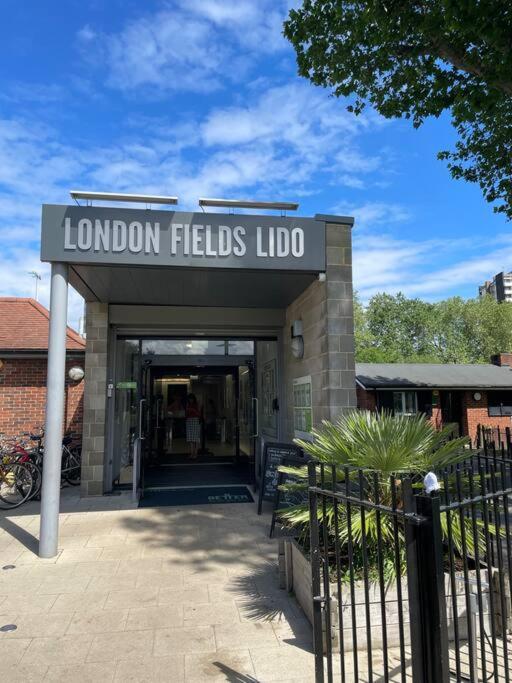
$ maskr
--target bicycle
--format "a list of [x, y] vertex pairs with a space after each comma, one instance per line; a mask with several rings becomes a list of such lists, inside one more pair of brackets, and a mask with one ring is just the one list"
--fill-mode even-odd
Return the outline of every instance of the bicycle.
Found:
[[7, 437], [0, 433], [0, 458], [4, 464], [13, 463], [17, 463], [24, 466], [30, 471], [33, 481], [32, 491], [29, 497], [32, 498], [39, 489], [41, 485], [41, 471], [35, 461], [33, 450], [27, 448], [27, 444], [23, 441], [21, 437]]
[[80, 484], [81, 468], [81, 450], [80, 446], [73, 444], [73, 440], [71, 436], [67, 436], [63, 438], [62, 449], [62, 466], [61, 470], [62, 476], [67, 483], [72, 486], [76, 486]]
[[[61, 470], [61, 478], [68, 484], [72, 486], [76, 486], [80, 484], [81, 466], [81, 449], [77, 444], [73, 444], [73, 439], [70, 435], [66, 435], [62, 441]], [[38, 485], [33, 495], [39, 497], [42, 480], [42, 472], [44, 464], [44, 448], [42, 444], [44, 436], [44, 432], [41, 428], [40, 434], [30, 434], [30, 439], [38, 444], [29, 454], [34, 464], [38, 469], [41, 474], [38, 480]]]
[[[22, 436], [27, 437], [32, 441], [36, 442], [36, 446], [30, 449], [20, 436], [8, 438], [0, 436], [0, 450], [4, 463], [16, 463], [23, 466], [30, 471], [32, 478], [32, 489], [27, 499], [33, 498], [39, 501], [42, 482], [42, 473], [44, 461], [44, 449], [42, 443], [44, 436], [44, 431], [41, 427], [40, 434], [23, 434]], [[81, 449], [77, 444], [73, 444], [73, 438], [68, 435], [63, 438], [62, 445], [61, 476], [64, 481], [70, 485], [75, 486], [80, 483], [81, 463]], [[19, 504], [26, 502], [24, 498]]]
[[20, 462], [14, 461], [3, 462], [3, 458], [0, 464], [0, 509], [10, 509], [18, 507], [28, 500], [32, 494], [34, 483], [32, 475], [28, 467]]

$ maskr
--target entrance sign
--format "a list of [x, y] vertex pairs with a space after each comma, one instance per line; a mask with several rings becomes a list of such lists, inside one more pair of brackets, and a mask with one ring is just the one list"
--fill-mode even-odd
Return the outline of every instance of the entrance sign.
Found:
[[287, 458], [294, 458], [299, 459], [304, 457], [302, 449], [294, 444], [269, 442], [265, 446], [263, 459], [262, 478], [259, 495], [258, 508], [258, 514], [261, 514], [263, 500], [275, 502], [276, 497], [279, 475], [278, 469]]
[[43, 205], [42, 219], [41, 260], [93, 264], [228, 268], [265, 269], [320, 272], [325, 271], [325, 223], [312, 218], [196, 213], [106, 207]]

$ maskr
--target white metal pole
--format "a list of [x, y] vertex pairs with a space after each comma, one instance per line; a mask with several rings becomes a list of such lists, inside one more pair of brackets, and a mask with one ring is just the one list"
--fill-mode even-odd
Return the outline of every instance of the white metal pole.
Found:
[[44, 457], [41, 499], [39, 557], [50, 558], [57, 554], [58, 546], [58, 533], [60, 494], [62, 440], [63, 426], [65, 386], [66, 340], [68, 285], [68, 265], [61, 263], [51, 263], [50, 321], [48, 345], [46, 412], [44, 449]]

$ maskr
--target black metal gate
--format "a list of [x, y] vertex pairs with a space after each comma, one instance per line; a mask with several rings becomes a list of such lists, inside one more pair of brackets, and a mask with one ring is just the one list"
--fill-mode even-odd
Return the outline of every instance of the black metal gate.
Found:
[[313, 594], [313, 621], [316, 681], [375, 682], [447, 683], [453, 681], [510, 682], [510, 650], [512, 559], [512, 525], [510, 517], [512, 461], [473, 452], [465, 461], [422, 479], [401, 474], [387, 478], [373, 472], [313, 463], [309, 465], [310, 538]]

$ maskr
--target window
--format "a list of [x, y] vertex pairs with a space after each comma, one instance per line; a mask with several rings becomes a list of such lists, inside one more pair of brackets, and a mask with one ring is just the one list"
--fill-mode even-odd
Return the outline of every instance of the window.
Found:
[[311, 376], [306, 376], [293, 380], [293, 389], [294, 429], [295, 437], [309, 439], [311, 439], [311, 432], [313, 424], [312, 395], [312, 387]]
[[254, 356], [254, 342], [251, 340], [244, 340], [202, 339], [197, 338], [189, 339], [169, 339], [151, 339], [142, 341], [142, 351], [143, 355], [177, 355], [192, 356], [213, 355], [218, 356], [233, 355]]
[[152, 340], [142, 340], [142, 351], [143, 355], [157, 354], [158, 355], [225, 355], [225, 342], [221, 340], [191, 339], [152, 339]]
[[401, 392], [393, 392], [393, 405], [394, 413], [397, 414], [412, 415], [417, 413], [417, 394], [413, 391], [403, 391]]
[[512, 416], [512, 391], [488, 391], [488, 416]]
[[235, 341], [228, 341], [228, 355], [254, 355], [254, 342], [247, 340], [237, 340]]

